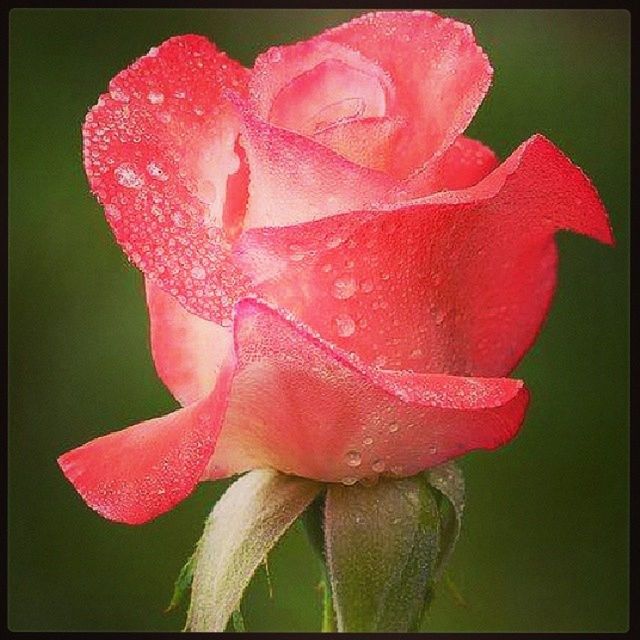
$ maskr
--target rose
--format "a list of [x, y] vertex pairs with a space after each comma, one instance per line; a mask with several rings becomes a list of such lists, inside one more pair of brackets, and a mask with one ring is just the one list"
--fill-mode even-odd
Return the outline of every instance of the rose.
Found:
[[530, 137], [499, 167], [490, 149], [462, 135], [490, 84], [492, 69], [468, 27], [427, 12], [369, 14], [303, 43], [268, 50], [248, 71], [198, 36], [173, 37], [116, 76], [87, 117], [83, 131], [85, 170], [117, 239], [132, 262], [145, 273], [153, 356], [159, 375], [184, 408], [100, 438], [59, 457], [61, 469], [91, 507], [107, 518], [138, 524], [167, 511], [191, 492], [196, 483], [262, 467], [328, 482], [350, 483], [383, 475], [409, 476], [473, 450], [500, 446], [517, 434], [529, 397], [522, 381], [505, 378], [532, 344], [548, 310], [556, 281], [555, 231], [565, 228], [611, 244], [612, 236], [603, 206], [586, 176], [543, 136]]

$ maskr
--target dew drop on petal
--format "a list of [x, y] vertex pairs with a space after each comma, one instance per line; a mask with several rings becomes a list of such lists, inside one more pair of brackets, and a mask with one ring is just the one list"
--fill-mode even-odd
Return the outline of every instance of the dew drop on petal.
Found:
[[154, 162], [147, 163], [147, 171], [150, 176], [158, 180], [162, 181], [166, 181], [170, 178], [165, 171], [158, 164]]
[[128, 188], [139, 189], [143, 184], [143, 180], [138, 174], [134, 166], [128, 163], [122, 163], [114, 170], [114, 174], [118, 183], [123, 186]]
[[347, 477], [342, 478], [341, 483], [348, 486], [353, 485], [357, 482], [357, 478], [351, 476], [347, 476]]
[[378, 473], [382, 472], [385, 468], [385, 464], [384, 460], [378, 459], [379, 460], [375, 460], [372, 464], [372, 470]]
[[197, 266], [192, 267], [191, 271], [191, 275], [194, 279], [201, 280], [205, 279], [206, 275], [206, 272], [204, 268], [196, 265]]
[[385, 366], [387, 362], [387, 358], [384, 356], [380, 355], [375, 358], [373, 362], [373, 365], [380, 368]]
[[116, 87], [111, 89], [110, 90], [110, 95], [114, 100], [122, 102], [129, 102], [129, 96], [121, 89]]
[[111, 221], [116, 222], [121, 219], [121, 214], [119, 209], [114, 205], [106, 205], [104, 209], [106, 215]]
[[150, 91], [147, 96], [148, 101], [152, 104], [156, 105], [161, 104], [164, 100], [164, 94], [160, 92], [154, 91]]
[[368, 437], [363, 438], [363, 444], [366, 446], [370, 446], [373, 442], [373, 438], [370, 436], [366, 436]]
[[335, 280], [332, 287], [332, 294], [335, 298], [342, 299], [349, 299], [355, 292], [357, 287], [355, 279], [350, 276], [342, 276]]
[[360, 287], [361, 291], [365, 293], [369, 293], [373, 291], [374, 287], [373, 282], [370, 280], [363, 280], [360, 285]]
[[334, 319], [336, 330], [339, 336], [344, 338], [352, 336], [354, 334], [356, 326], [354, 320], [350, 315], [346, 314], [338, 314]]
[[390, 433], [394, 433], [398, 431], [399, 429], [399, 424], [396, 422], [391, 422], [388, 426], [388, 430]]
[[352, 451], [347, 452], [346, 457], [347, 464], [352, 467], [356, 467], [360, 466], [361, 462], [361, 455], [359, 451], [355, 450], [350, 450]]

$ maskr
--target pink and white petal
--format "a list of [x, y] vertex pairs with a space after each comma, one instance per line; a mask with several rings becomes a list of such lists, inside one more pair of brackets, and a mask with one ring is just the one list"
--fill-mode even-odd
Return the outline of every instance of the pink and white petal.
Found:
[[441, 191], [445, 191], [465, 189], [478, 183], [497, 167], [498, 159], [492, 150], [480, 142], [464, 136], [459, 136], [450, 147], [440, 154], [433, 157], [424, 168], [406, 180], [399, 184], [390, 201], [402, 199], [403, 200], [417, 198]]
[[162, 417], [149, 420], [93, 440], [60, 456], [58, 462], [64, 474], [89, 506], [105, 518], [128, 524], [140, 524], [152, 519], [171, 509], [190, 494], [199, 480], [213, 452], [225, 413], [234, 366], [232, 357], [221, 371], [214, 388], [207, 397], [194, 404]]
[[504, 376], [515, 367], [535, 338], [548, 310], [556, 280], [556, 253], [553, 234], [561, 228], [584, 234], [605, 243], [612, 243], [611, 231], [603, 204], [585, 174], [544, 137], [536, 135], [521, 145], [507, 160], [481, 182], [467, 190], [447, 191], [407, 203], [335, 216], [314, 222], [276, 229], [253, 229], [246, 232], [236, 247], [237, 257], [253, 280], [257, 292], [268, 301], [289, 310], [324, 337], [368, 363], [384, 368], [487, 377]]
[[275, 125], [310, 136], [318, 129], [341, 120], [364, 117], [383, 117], [394, 99], [394, 88], [390, 77], [377, 65], [352, 49], [327, 40], [313, 38], [291, 45], [271, 48], [256, 58], [249, 83], [251, 107], [258, 117]]
[[214, 386], [221, 369], [225, 362], [232, 344], [232, 333], [230, 329], [199, 317], [187, 311], [170, 295], [146, 280], [146, 297], [149, 314], [151, 347], [154, 363], [159, 376], [177, 400], [183, 405], [189, 405], [199, 400], [208, 394]]
[[104, 206], [107, 218], [116, 238], [131, 261], [159, 287], [177, 297], [186, 308], [200, 316], [218, 321], [229, 320], [234, 300], [246, 292], [247, 284], [230, 259], [229, 246], [222, 226], [228, 179], [240, 168], [235, 145], [239, 125], [232, 109], [221, 96], [225, 88], [246, 94], [247, 70], [218, 50], [204, 37], [189, 35], [171, 38], [135, 62], [112, 80], [109, 89], [87, 115], [83, 129], [85, 169], [93, 192]]
[[406, 177], [424, 164], [433, 156], [450, 146], [469, 124], [490, 86], [493, 71], [485, 54], [477, 44], [470, 26], [426, 11], [386, 11], [366, 14], [317, 36], [310, 42], [329, 41], [353, 49], [380, 67], [391, 79], [395, 92], [394, 108], [385, 115], [404, 117], [407, 123], [397, 144], [395, 169], [397, 177]]
[[380, 117], [382, 118], [363, 118], [351, 121], [343, 122], [325, 128], [315, 133], [313, 139], [328, 147], [352, 162], [368, 168], [391, 173], [395, 158], [395, 140], [405, 124], [403, 118]]
[[256, 117], [242, 100], [233, 98], [243, 121], [241, 143], [246, 154], [250, 171], [248, 200], [243, 229], [268, 226], [276, 227], [319, 219], [339, 212], [353, 210], [383, 199], [396, 184], [387, 174], [357, 165], [312, 139], [272, 125]]
[[406, 476], [476, 449], [493, 449], [505, 443], [516, 434], [524, 416], [528, 395], [521, 381], [504, 379], [459, 378], [451, 376], [382, 371], [366, 367], [343, 351], [324, 341], [290, 316], [285, 317], [261, 302], [245, 299], [238, 303], [235, 322], [236, 355], [238, 364], [224, 426], [204, 479], [215, 478], [261, 467], [272, 467], [284, 472], [328, 482], [350, 482], [383, 474]]

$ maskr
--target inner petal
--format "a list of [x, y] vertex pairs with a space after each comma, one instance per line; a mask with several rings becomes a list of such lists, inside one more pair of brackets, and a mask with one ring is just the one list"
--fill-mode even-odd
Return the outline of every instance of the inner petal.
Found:
[[385, 115], [387, 104], [385, 88], [379, 78], [365, 70], [356, 68], [343, 61], [336, 59], [327, 59], [305, 72], [295, 77], [279, 91], [273, 101], [268, 118], [272, 124], [310, 136], [321, 132], [334, 125], [365, 117], [379, 117]]

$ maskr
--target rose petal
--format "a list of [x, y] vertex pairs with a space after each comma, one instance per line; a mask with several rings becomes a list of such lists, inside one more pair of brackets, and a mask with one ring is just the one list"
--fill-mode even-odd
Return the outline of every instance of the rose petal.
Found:
[[394, 108], [386, 115], [403, 117], [407, 124], [397, 142], [394, 166], [395, 174], [402, 178], [408, 176], [441, 150], [446, 149], [467, 127], [490, 86], [493, 71], [485, 54], [477, 44], [470, 26], [426, 11], [401, 12], [383, 11], [364, 15], [319, 35], [310, 42], [329, 41], [353, 49], [376, 64], [390, 76], [395, 92]]
[[150, 340], [154, 362], [159, 376], [177, 400], [183, 405], [188, 405], [206, 396], [212, 389], [224, 363], [232, 342], [232, 335], [230, 330], [210, 321], [205, 320], [188, 312], [171, 296], [146, 280], [146, 294], [150, 323]]
[[383, 474], [410, 475], [475, 449], [491, 449], [503, 444], [516, 434], [523, 417], [529, 395], [520, 380], [467, 378], [370, 369], [309, 331], [305, 326], [257, 301], [246, 299], [239, 302], [236, 312], [235, 329], [237, 368], [224, 426], [205, 478], [214, 478], [266, 466], [297, 475], [328, 482], [350, 482]]
[[445, 190], [458, 190], [467, 188], [476, 184], [490, 173], [498, 165], [498, 161], [493, 151], [480, 142], [464, 136], [459, 136], [451, 146], [446, 149], [443, 153], [432, 158], [423, 169], [399, 185], [394, 197], [400, 198], [398, 194], [402, 194], [404, 199], [419, 197]]
[[243, 123], [241, 142], [246, 153], [250, 172], [249, 183], [249, 195], [243, 229], [255, 227], [288, 225], [322, 218], [343, 211], [352, 210], [383, 199], [396, 183], [386, 174], [357, 165], [316, 141], [286, 129], [276, 127], [255, 116], [244, 101], [230, 94]]
[[312, 223], [276, 229], [250, 229], [241, 238], [235, 250], [261, 296], [291, 311], [328, 340], [381, 367], [458, 375], [503, 376], [513, 369], [532, 343], [546, 315], [555, 284], [556, 256], [553, 233], [566, 228], [609, 244], [613, 240], [604, 207], [590, 181], [558, 149], [542, 136], [533, 136], [479, 184], [465, 190], [444, 192], [409, 203], [331, 217]]
[[394, 141], [404, 125], [404, 120], [400, 118], [383, 117], [385, 118], [366, 118], [335, 124], [316, 133], [314, 139], [355, 163], [378, 171], [391, 172], [394, 163], [395, 153]]
[[212, 454], [226, 408], [233, 367], [231, 362], [221, 370], [214, 389], [203, 400], [165, 416], [149, 420], [93, 440], [60, 456], [58, 462], [63, 472], [89, 506], [105, 518], [129, 524], [141, 524], [171, 509], [190, 494], [198, 481]]
[[232, 110], [220, 96], [224, 88], [245, 93], [247, 70], [218, 50], [204, 38], [197, 36], [182, 36], [170, 39], [117, 75], [110, 83], [110, 93], [103, 95], [87, 116], [83, 129], [85, 169], [93, 191], [103, 205], [114, 234], [128, 256], [155, 284], [175, 297], [188, 309], [202, 316], [219, 321], [229, 317], [235, 298], [246, 291], [247, 284], [229, 258], [229, 246], [222, 227], [228, 179], [238, 172], [241, 162], [234, 149], [239, 126]]

